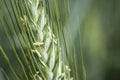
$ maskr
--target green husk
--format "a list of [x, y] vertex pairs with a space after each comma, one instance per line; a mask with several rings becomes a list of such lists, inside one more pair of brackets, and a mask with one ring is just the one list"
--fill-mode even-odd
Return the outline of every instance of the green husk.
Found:
[[[70, 80], [74, 79], [71, 76], [69, 67], [69, 63], [66, 55], [68, 55], [67, 51], [65, 50], [66, 46], [62, 44], [65, 42], [63, 34], [61, 27], [62, 25], [60, 21], [59, 23], [59, 8], [55, 0], [53, 1], [54, 3], [56, 16], [55, 20], [57, 20], [55, 22], [54, 19], [50, 18], [51, 15], [49, 14], [47, 2], [50, 2], [46, 0], [14, 0], [16, 1], [8, 0], [9, 1], [4, 0], [0, 0], [0, 7], [5, 9], [0, 9], [0, 28], [4, 28], [2, 29], [5, 36], [8, 41], [8, 45], [12, 51], [11, 53], [8, 52], [6, 48], [2, 42], [0, 45], [0, 50], [3, 58], [10, 68], [10, 74], [12, 74], [12, 76], [5, 72], [7, 77], [7, 79], [14, 80]], [[11, 63], [11, 57], [8, 55], [10, 54], [14, 54], [15, 56], [15, 61], [16, 59], [18, 65], [13, 65], [12, 61]], [[17, 67], [21, 67], [21, 69], [17, 71]], [[19, 53], [18, 48], [18, 46], [20, 51]]]

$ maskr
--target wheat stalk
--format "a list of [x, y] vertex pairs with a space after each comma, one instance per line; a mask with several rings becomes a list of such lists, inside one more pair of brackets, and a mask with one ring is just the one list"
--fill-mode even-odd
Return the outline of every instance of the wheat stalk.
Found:
[[[50, 26], [49, 21], [47, 17], [47, 13], [46, 15], [45, 10], [46, 8], [43, 6], [41, 5], [45, 5], [39, 0], [30, 0], [28, 3], [28, 5], [30, 10], [29, 10], [31, 14], [31, 20], [35, 25], [32, 27], [36, 28], [38, 34], [35, 34], [35, 36], [38, 36], [34, 43], [33, 44], [35, 48], [34, 50], [35, 50], [34, 52], [38, 55], [39, 59], [38, 62], [40, 62], [43, 64], [37, 64], [39, 65], [38, 68], [40, 72], [38, 72], [42, 74], [41, 75], [37, 75], [45, 80], [56, 80], [61, 79], [59, 80], [63, 79], [65, 80], [70, 79], [70, 75], [69, 71], [70, 71], [69, 67], [64, 64], [64, 62], [62, 62], [60, 55], [61, 53], [58, 40], [57, 39], [59, 38], [55, 37], [55, 33], [54, 35], [51, 29], [52, 26]], [[41, 68], [39, 67], [40, 65], [41, 67]]]
[[[9, 11], [9, 9], [7, 1], [2, 0], [2, 2], [4, 5], [6, 9], [4, 9], [8, 12], [5, 12], [7, 15], [8, 21], [10, 25], [9, 26], [11, 30], [8, 30], [6, 25], [7, 21], [4, 20], [4, 11], [0, 17], [0, 22], [4, 29], [6, 37], [7, 37], [14, 53], [16, 57], [16, 59], [19, 63], [22, 68], [22, 72], [26, 80], [32, 79], [33, 80], [72, 80], [71, 76], [70, 75], [70, 69], [68, 64], [66, 64], [64, 60], [66, 60], [65, 57], [61, 57], [63, 56], [59, 38], [60, 39], [57, 35], [53, 33], [53, 27], [51, 24], [52, 20], [51, 22], [46, 12], [45, 0], [19, 0], [21, 1], [16, 0], [15, 2], [11, 1], [9, 1], [11, 6], [12, 6], [14, 15], [16, 17], [15, 19], [17, 23], [15, 26], [15, 23], [11, 20], [15, 18], [12, 16], [12, 12]], [[0, 49], [1, 53], [5, 59], [9, 66], [15, 78], [14, 77], [13, 79], [18, 80], [23, 79], [22, 75], [21, 77], [19, 71], [17, 72], [15, 68], [13, 66], [10, 61], [10, 58], [4, 48], [2, 44], [0, 44]], [[20, 46], [21, 54], [25, 61], [23, 61], [16, 49], [17, 48], [13, 42], [9, 33], [9, 31], [13, 31], [14, 35], [15, 33], [16, 44]], [[9, 77], [12, 77], [3, 71], [4, 73], [2, 74], [6, 75], [7, 80], [8, 79], [12, 79], [12, 78]], [[17, 34], [17, 30], [20, 32], [21, 33]], [[17, 29], [15, 27], [17, 26]]]

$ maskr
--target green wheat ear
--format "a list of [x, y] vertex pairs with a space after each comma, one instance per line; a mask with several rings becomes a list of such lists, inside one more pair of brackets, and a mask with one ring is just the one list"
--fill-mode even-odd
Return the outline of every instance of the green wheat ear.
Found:
[[[8, 40], [16, 57], [16, 59], [21, 67], [22, 72], [25, 78], [24, 80], [31, 80], [29, 79], [36, 80], [71, 80], [74, 78], [71, 78], [69, 65], [67, 60], [66, 57], [63, 57], [66, 53], [63, 55], [62, 51], [63, 49], [61, 47], [59, 37], [57, 34], [54, 34], [53, 29], [55, 30], [54, 27], [59, 27], [57, 26], [52, 27], [52, 23], [56, 23], [54, 22], [53, 22], [48, 18], [48, 14], [46, 12], [46, 2], [41, 0], [16, 0], [14, 1], [10, 0], [9, 2], [5, 1], [6, 0], [0, 0], [1, 2], [5, 8], [6, 12], [5, 12], [7, 15], [5, 16], [9, 19], [4, 20], [4, 12], [0, 15], [0, 27], [4, 27], [3, 28], [5, 32], [5, 35], [7, 35]], [[13, 66], [9, 60], [10, 58], [4, 48], [1, 46], [4, 46], [0, 44], [0, 50], [3, 56], [10, 68], [15, 78], [15, 80], [19, 80], [24, 79], [20, 75], [19, 71], [16, 71]], [[15, 45], [13, 42], [14, 42], [9, 33], [9, 31], [13, 32], [15, 36], [15, 38], [17, 42]], [[3, 72], [5, 71], [3, 69], [2, 71], [6, 78], [7, 79], [9, 80], [11, 76], [7, 75], [7, 72]], [[20, 47], [21, 53], [18, 53], [16, 49], [16, 44], [19, 45]], [[12, 9], [13, 13], [9, 11], [8, 3], [12, 6]], [[13, 16], [15, 16], [16, 24], [11, 20], [15, 18]], [[19, 54], [21, 54], [24, 60], [23, 61]], [[5, 24], [9, 22], [10, 26]], [[17, 30], [19, 31], [19, 35], [17, 34]], [[9, 26], [10, 30], [9, 30], [7, 26]], [[55, 33], [57, 32], [58, 33], [56, 29]]]

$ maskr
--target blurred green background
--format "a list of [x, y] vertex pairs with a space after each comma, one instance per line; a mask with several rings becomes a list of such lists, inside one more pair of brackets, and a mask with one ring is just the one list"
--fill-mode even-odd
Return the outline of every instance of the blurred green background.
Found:
[[[120, 0], [69, 0], [70, 4], [70, 15], [66, 23], [65, 22], [64, 32], [67, 44], [69, 45], [67, 46], [73, 46], [73, 43], [76, 51], [76, 54], [77, 58], [76, 58], [78, 66], [78, 71], [79, 79], [83, 80], [84, 78], [82, 77], [83, 75], [82, 71], [81, 62], [80, 48], [82, 48], [82, 52], [84, 60], [84, 62], [86, 70], [86, 79], [89, 80], [120, 80], [120, 38]], [[79, 27], [80, 29], [80, 33], [81, 37], [79, 37]], [[69, 44], [69, 40], [71, 41], [71, 45]], [[68, 32], [69, 34], [70, 37], [68, 37]], [[80, 44], [80, 39], [81, 41], [81, 47]], [[67, 28], [66, 26], [67, 24]]]

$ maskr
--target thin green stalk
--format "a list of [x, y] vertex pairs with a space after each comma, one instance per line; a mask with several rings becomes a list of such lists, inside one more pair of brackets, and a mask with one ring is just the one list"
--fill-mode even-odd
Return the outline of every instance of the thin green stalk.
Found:
[[5, 52], [4, 51], [0, 45], [0, 51], [2, 52], [3, 56], [7, 62], [10, 68], [15, 76], [17, 80], [21, 80], [20, 79], [16, 72], [9, 61], [9, 59]]
[[83, 72], [82, 70], [83, 76], [83, 80], [86, 80], [86, 71], [84, 63], [84, 58], [82, 48], [82, 37], [81, 32], [80, 25], [78, 17], [77, 16], [78, 25], [78, 29], [80, 41], [79, 44], [80, 42], [80, 51], [82, 64], [82, 68]]

